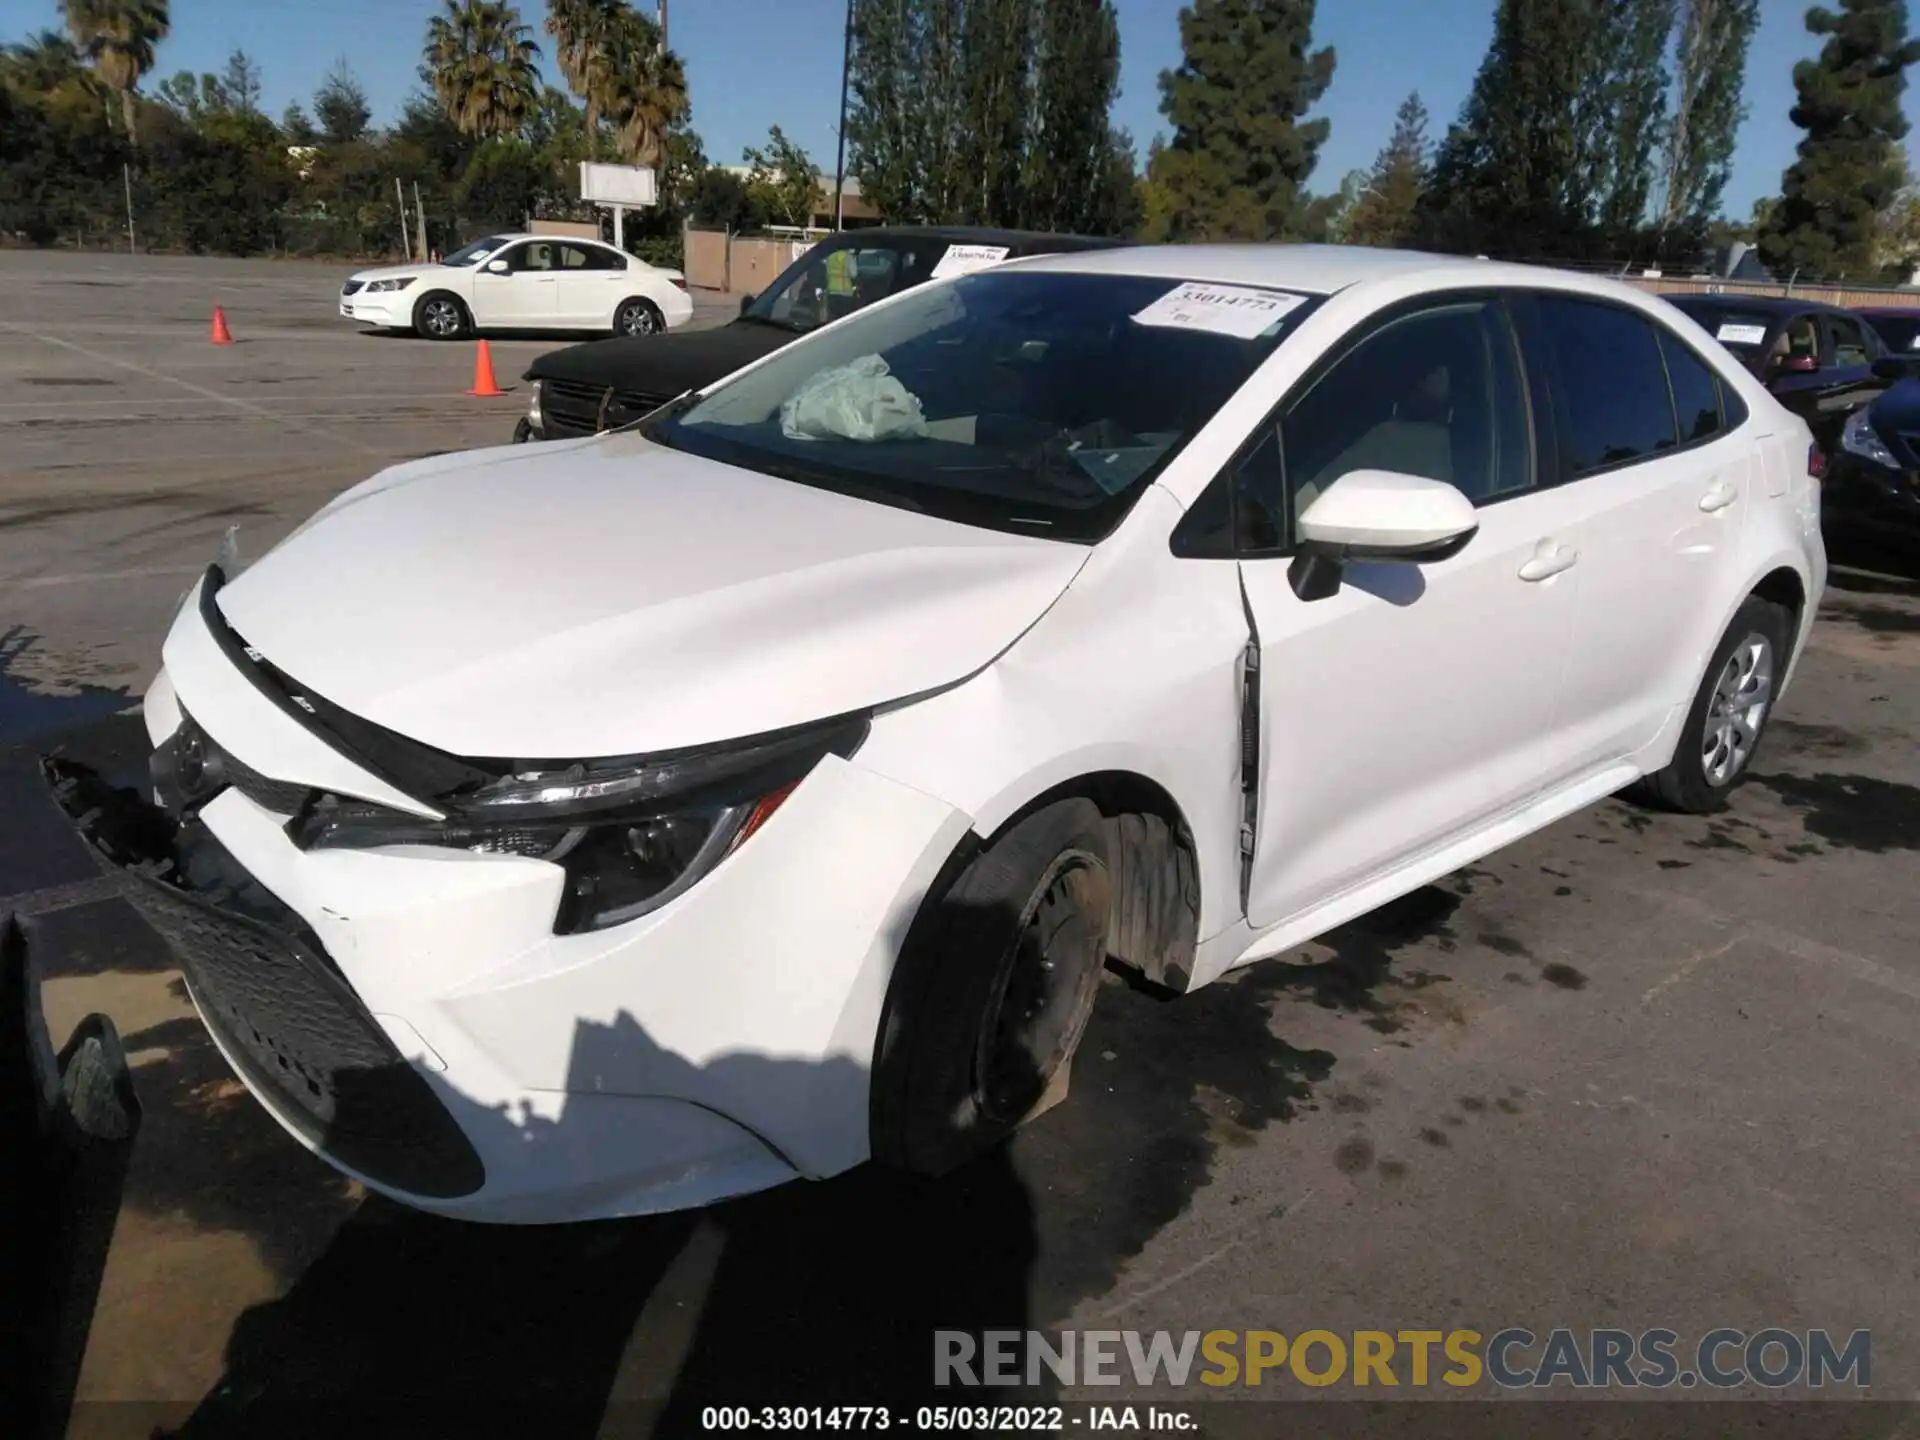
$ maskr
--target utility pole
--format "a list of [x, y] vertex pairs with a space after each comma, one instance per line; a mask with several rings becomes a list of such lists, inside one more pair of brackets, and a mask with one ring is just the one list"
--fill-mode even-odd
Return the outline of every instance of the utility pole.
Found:
[[427, 229], [420, 197], [417, 180], [412, 185], [417, 233], [418, 260], [425, 262], [430, 258]]
[[834, 229], [836, 233], [843, 230], [846, 139], [845, 134], [847, 112], [851, 51], [853, 35], [853, 0], [847, 0], [843, 61], [842, 85], [839, 116], [834, 203]]
[[130, 255], [137, 254], [135, 235], [134, 215], [131, 191], [129, 166], [123, 162], [123, 182], [127, 211], [127, 227]]
[[668, 0], [658, 0], [658, 21], [660, 33], [660, 47], [663, 52], [668, 48]]

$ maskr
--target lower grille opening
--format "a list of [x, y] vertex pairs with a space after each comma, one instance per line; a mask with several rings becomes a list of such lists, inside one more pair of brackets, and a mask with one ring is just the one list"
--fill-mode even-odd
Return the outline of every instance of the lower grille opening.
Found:
[[454, 1199], [478, 1191], [486, 1177], [478, 1154], [426, 1080], [406, 1061], [334, 966], [319, 939], [298, 915], [256, 881], [197, 819], [182, 824], [129, 790], [114, 790], [86, 767], [50, 760], [42, 764], [55, 796], [125, 895], [177, 958], [202, 1017], [236, 1069], [306, 1141], [363, 1175], [396, 1189], [429, 1198]]

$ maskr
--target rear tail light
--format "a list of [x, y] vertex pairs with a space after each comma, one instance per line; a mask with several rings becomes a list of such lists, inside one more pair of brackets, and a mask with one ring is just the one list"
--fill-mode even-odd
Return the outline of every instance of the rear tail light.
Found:
[[684, 292], [688, 290], [688, 284], [685, 278], [677, 276], [671, 278], [673, 284], [679, 289]]
[[1827, 460], [1823, 451], [1816, 444], [1809, 447], [1807, 467], [1807, 472], [1810, 477], [1817, 480], [1823, 479], [1827, 466]]

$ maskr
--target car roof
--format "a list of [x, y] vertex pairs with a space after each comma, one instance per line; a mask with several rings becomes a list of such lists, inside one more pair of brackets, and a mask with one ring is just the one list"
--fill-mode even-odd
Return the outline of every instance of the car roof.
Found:
[[1812, 312], [1851, 314], [1851, 310], [1825, 302], [1804, 298], [1748, 295], [1704, 292], [1667, 293], [1663, 298], [1684, 309], [1688, 302], [1721, 306], [1729, 306], [1778, 315], [1798, 314]]
[[1458, 256], [1358, 246], [1269, 243], [1143, 246], [1023, 259], [1020, 268], [1111, 274], [1281, 288], [1306, 294], [1329, 295], [1356, 285], [1411, 276], [1458, 278], [1491, 286], [1536, 286], [1549, 277], [1555, 287], [1608, 296], [1622, 295], [1631, 289], [1608, 279], [1540, 267]]
[[1920, 307], [1882, 306], [1872, 306], [1868, 307], [1858, 307], [1856, 313], [1863, 316], [1889, 318], [1920, 318]]
[[951, 243], [1005, 246], [1014, 250], [1044, 248], [1055, 251], [1117, 248], [1131, 245], [1128, 241], [1063, 233], [971, 226], [875, 226], [847, 230], [826, 238], [837, 241], [848, 240], [860, 241], [930, 239]]

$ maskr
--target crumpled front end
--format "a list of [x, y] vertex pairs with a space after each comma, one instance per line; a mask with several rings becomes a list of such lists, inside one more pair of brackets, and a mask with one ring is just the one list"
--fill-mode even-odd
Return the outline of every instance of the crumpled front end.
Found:
[[465, 1219], [541, 1223], [681, 1209], [799, 1177], [831, 1176], [867, 1157], [867, 1077], [892, 963], [919, 901], [970, 823], [960, 811], [831, 753], [818, 761], [751, 836], [683, 892], [628, 923], [562, 933], [567, 872], [550, 860], [421, 842], [303, 849], [300, 822], [320, 796], [355, 797], [430, 820], [435, 813], [270, 695], [223, 650], [194, 594], [177, 619], [146, 708], [160, 806], [69, 772], [59, 776], [63, 797], [181, 963], [195, 1004], [236, 1074], [291, 1134], [345, 1172], [404, 1203]]

